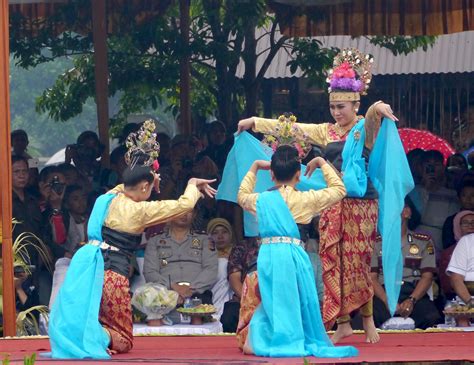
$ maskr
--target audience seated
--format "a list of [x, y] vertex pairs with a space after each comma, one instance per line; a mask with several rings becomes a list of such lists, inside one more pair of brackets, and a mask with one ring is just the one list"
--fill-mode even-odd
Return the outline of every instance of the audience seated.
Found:
[[200, 298], [203, 304], [212, 304], [212, 288], [217, 280], [217, 272], [218, 266], [217, 253], [211, 245], [207, 235], [196, 233], [191, 228], [196, 212], [192, 211], [170, 222], [169, 227], [164, 233], [152, 237], [148, 242], [145, 251], [143, 273], [147, 283], [157, 283], [170, 290], [176, 291], [179, 295], [178, 305], [182, 305], [186, 298]]
[[[433, 275], [437, 272], [435, 260], [435, 247], [429, 236], [416, 233], [411, 229], [415, 229], [419, 217], [412, 203], [408, 199], [402, 212], [402, 253], [404, 258], [403, 281], [397, 307], [396, 314], [405, 318], [410, 317], [414, 320], [416, 328], [426, 329], [440, 322], [441, 317], [437, 309], [427, 294], [433, 283]], [[374, 288], [374, 298], [373, 302], [374, 320], [376, 327], [380, 328], [383, 323], [391, 317], [388, 309], [387, 298], [383, 283], [383, 274], [381, 258], [382, 252], [381, 237], [376, 242], [371, 264], [372, 270], [371, 276]]]
[[232, 228], [229, 222], [222, 218], [214, 218], [207, 224], [207, 233], [211, 240], [211, 244], [217, 252], [218, 258], [218, 272], [217, 281], [212, 289], [214, 306], [216, 307], [216, 316], [218, 319], [222, 315], [224, 304], [232, 298], [233, 294], [232, 290], [230, 288], [227, 276], [228, 259], [232, 248], [234, 244], [234, 236]]
[[207, 132], [207, 136], [208, 146], [199, 154], [202, 156], [206, 156], [210, 158], [216, 165], [221, 176], [222, 174], [228, 154], [232, 146], [233, 138], [227, 138], [226, 129], [225, 125], [220, 121], [216, 120], [208, 125]]
[[259, 245], [259, 241], [255, 236], [241, 241], [233, 246], [229, 258], [227, 269], [229, 284], [234, 294], [231, 300], [225, 303], [223, 313], [220, 320], [223, 326], [223, 332], [235, 332], [239, 321], [240, 302], [242, 294], [242, 288], [246, 275], [256, 270], [257, 266], [257, 260]]
[[40, 296], [39, 301], [41, 304], [45, 304], [49, 301], [50, 283], [51, 274], [49, 273], [47, 264], [40, 256], [38, 250], [35, 246], [26, 243], [31, 242], [37, 245], [41, 245], [44, 241], [44, 224], [38, 201], [35, 197], [29, 194], [25, 188], [28, 181], [29, 170], [27, 161], [24, 157], [18, 156], [12, 156], [12, 186], [13, 190], [12, 203], [12, 216], [18, 223], [14, 224], [13, 233], [13, 241], [21, 240], [22, 244], [26, 244], [27, 256], [24, 258], [27, 264], [32, 265], [32, 274], [29, 286], [36, 288]]
[[459, 203], [457, 198], [456, 191], [445, 187], [445, 179], [443, 163], [444, 157], [439, 151], [426, 151], [423, 156], [423, 172], [421, 184], [416, 186], [414, 190], [409, 195], [416, 208], [421, 214], [421, 223], [417, 230], [430, 235], [439, 253], [442, 251], [442, 228], [446, 218], [459, 211]]
[[[451, 285], [459, 298], [465, 305], [472, 308], [474, 305], [473, 301], [474, 291], [474, 233], [471, 233], [461, 238], [456, 247], [451, 258], [447, 271], [450, 276]], [[458, 321], [458, 326], [469, 326], [469, 319], [463, 319]], [[468, 224], [472, 227], [474, 227], [474, 220], [471, 215], [470, 221], [466, 221], [466, 225]]]
[[455, 293], [451, 285], [450, 279], [446, 271], [449, 264], [451, 260], [452, 255], [456, 247], [456, 244], [462, 237], [469, 234], [474, 233], [474, 210], [463, 210], [455, 215], [453, 225], [455, 240], [455, 244], [446, 249], [442, 252], [439, 265], [440, 271], [440, 278], [441, 288], [443, 292], [447, 299], [454, 299]]
[[446, 173], [446, 186], [447, 188], [456, 190], [458, 187], [462, 178], [468, 171], [468, 164], [466, 159], [463, 154], [459, 153], [455, 153], [447, 159], [446, 168], [445, 175]]
[[[460, 204], [460, 210], [474, 210], [474, 174], [466, 174], [462, 179], [458, 187], [457, 192]], [[456, 243], [453, 227], [453, 221], [456, 214], [447, 217], [443, 225], [442, 235], [443, 247], [445, 250]]]

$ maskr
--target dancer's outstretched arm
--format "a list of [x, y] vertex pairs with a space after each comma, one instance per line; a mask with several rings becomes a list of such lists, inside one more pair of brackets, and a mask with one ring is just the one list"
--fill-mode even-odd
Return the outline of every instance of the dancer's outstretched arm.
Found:
[[[250, 117], [239, 121], [238, 126], [237, 133], [240, 133], [246, 130], [252, 129], [252, 131], [266, 134], [267, 133], [274, 132], [278, 124], [278, 120], [256, 117]], [[328, 134], [327, 130], [328, 126], [328, 123], [317, 124], [309, 123], [295, 123], [309, 138], [311, 143], [317, 145], [322, 146], [326, 146], [328, 142], [327, 138]]]

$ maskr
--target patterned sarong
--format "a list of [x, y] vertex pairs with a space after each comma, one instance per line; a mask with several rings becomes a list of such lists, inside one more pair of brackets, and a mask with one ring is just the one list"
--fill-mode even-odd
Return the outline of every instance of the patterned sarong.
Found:
[[129, 280], [124, 276], [110, 270], [104, 272], [104, 281], [99, 316], [99, 321], [109, 333], [111, 337], [111, 341], [109, 348], [118, 352], [122, 353], [130, 351], [133, 346], [133, 330], [131, 300], [129, 290]]
[[242, 291], [242, 295], [239, 318], [236, 334], [237, 339], [239, 348], [242, 350], [247, 339], [250, 321], [256, 309], [260, 304], [261, 300], [258, 283], [258, 275], [256, 271], [248, 274], [245, 279], [243, 285]]
[[359, 309], [373, 297], [373, 289], [370, 277], [370, 263], [376, 236], [378, 213], [378, 204], [376, 200], [346, 198], [336, 205], [324, 211], [321, 216], [320, 223], [320, 257], [322, 262], [324, 287], [323, 320], [327, 329], [331, 329], [338, 317], [349, 314], [353, 311]]

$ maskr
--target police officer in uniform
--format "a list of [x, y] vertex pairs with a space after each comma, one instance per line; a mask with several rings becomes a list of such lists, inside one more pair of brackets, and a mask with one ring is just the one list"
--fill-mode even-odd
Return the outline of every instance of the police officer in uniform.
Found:
[[[402, 214], [402, 253], [404, 258], [403, 279], [396, 314], [405, 318], [410, 317], [414, 320], [416, 328], [425, 329], [439, 323], [441, 317], [434, 303], [429, 299], [427, 292], [432, 285], [434, 275], [437, 271], [435, 259], [435, 248], [430, 236], [411, 231], [418, 225], [419, 215], [407, 197]], [[374, 288], [374, 319], [376, 327], [380, 327], [391, 316], [388, 309], [386, 293], [383, 286], [382, 253], [382, 244], [380, 236], [376, 243], [371, 264], [372, 271], [371, 275]]]
[[171, 290], [177, 291], [179, 295], [178, 304], [182, 304], [186, 298], [200, 298], [203, 304], [212, 304], [212, 294], [211, 290], [217, 279], [217, 271], [218, 265], [217, 254], [209, 243], [207, 235], [194, 232], [191, 228], [195, 215], [194, 210], [170, 222], [169, 229], [164, 232], [153, 237], [149, 240], [145, 251], [143, 272], [146, 282], [152, 282], [160, 284]]

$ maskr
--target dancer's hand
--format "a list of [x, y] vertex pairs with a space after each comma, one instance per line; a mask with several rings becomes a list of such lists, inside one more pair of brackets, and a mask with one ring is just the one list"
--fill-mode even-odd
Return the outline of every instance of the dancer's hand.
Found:
[[323, 165], [327, 164], [326, 160], [321, 157], [315, 157], [307, 164], [305, 173], [304, 175], [309, 178], [311, 177], [313, 173], [317, 168], [321, 168]]
[[256, 163], [258, 171], [259, 170], [270, 170], [271, 166], [271, 162], [270, 161], [262, 160], [257, 160], [253, 163]]
[[250, 129], [254, 127], [255, 123], [255, 121], [253, 117], [248, 118], [244, 119], [243, 119], [239, 121], [237, 131], [238, 135], [239, 134], [244, 131]]
[[216, 181], [216, 179], [208, 180], [207, 179], [191, 178], [188, 183], [189, 184], [197, 185], [196, 186], [201, 193], [206, 195], [211, 198], [214, 198], [218, 191], [209, 185]]
[[270, 161], [262, 160], [257, 160], [255, 161], [254, 161], [250, 169], [250, 171], [254, 173], [255, 174], [257, 174], [258, 170], [270, 170], [271, 164], [271, 162]]
[[395, 121], [398, 121], [398, 118], [394, 115], [390, 105], [382, 102], [375, 105], [376, 112], [383, 117], [385, 117]]

